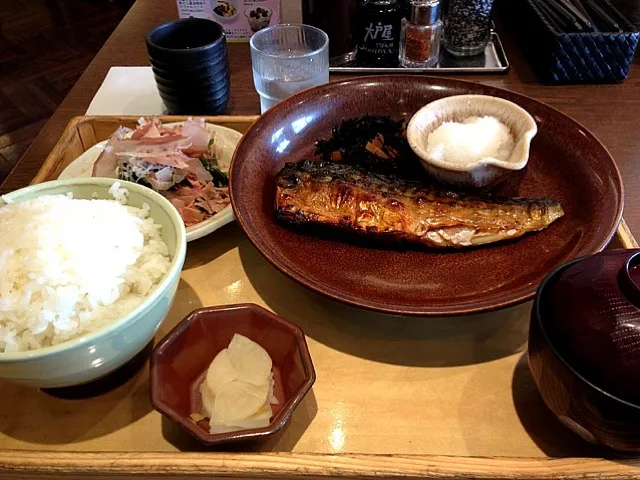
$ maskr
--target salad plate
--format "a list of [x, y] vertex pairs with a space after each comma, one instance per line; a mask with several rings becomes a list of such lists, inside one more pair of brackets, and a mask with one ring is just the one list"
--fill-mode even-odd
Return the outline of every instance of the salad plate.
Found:
[[[233, 153], [242, 136], [240, 132], [227, 127], [206, 123], [207, 130], [211, 133], [218, 157], [218, 164], [221, 170], [228, 172]], [[94, 164], [104, 149], [108, 140], [104, 140], [92, 146], [70, 163], [60, 174], [58, 178], [61, 179], [91, 177]], [[187, 227], [187, 241], [193, 241], [209, 234], [229, 223], [235, 219], [231, 205], [227, 205], [223, 210], [198, 224]], [[182, 122], [165, 123], [166, 128], [179, 126]]]

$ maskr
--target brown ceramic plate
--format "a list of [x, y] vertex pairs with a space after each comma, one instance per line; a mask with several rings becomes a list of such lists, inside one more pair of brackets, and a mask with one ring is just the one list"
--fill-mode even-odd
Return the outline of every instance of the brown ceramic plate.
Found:
[[[506, 307], [532, 298], [538, 285], [549, 271], [570, 259], [602, 250], [612, 237], [621, 217], [623, 201], [623, 185], [615, 163], [603, 145], [578, 123], [556, 110], [532, 99], [507, 91], [473, 83], [430, 77], [402, 76], [379, 76], [350, 79], [307, 90], [282, 102], [261, 116], [245, 135], [236, 149], [231, 167], [231, 199], [237, 220], [257, 249], [278, 269], [303, 285], [337, 300], [361, 307], [394, 314], [433, 316], [467, 314]], [[544, 197], [562, 201], [566, 216], [545, 230], [510, 243], [496, 244], [484, 248], [454, 251], [399, 250], [377, 247], [365, 247], [337, 239], [317, 238], [285, 228], [276, 222], [273, 210], [275, 190], [274, 177], [286, 162], [295, 162], [313, 156], [315, 142], [330, 135], [332, 127], [345, 119], [367, 114], [386, 114], [408, 118], [425, 104], [442, 97], [461, 94], [479, 94], [503, 97], [524, 107], [537, 120], [539, 131], [533, 141], [528, 167], [495, 192], [511, 196]]]

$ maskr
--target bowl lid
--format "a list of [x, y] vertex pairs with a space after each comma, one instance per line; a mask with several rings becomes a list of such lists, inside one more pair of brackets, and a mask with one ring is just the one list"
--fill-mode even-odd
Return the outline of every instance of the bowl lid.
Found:
[[544, 307], [541, 311], [541, 321], [557, 352], [582, 376], [606, 392], [634, 404], [640, 405], [640, 384], [637, 380], [640, 375], [640, 250], [612, 250], [588, 257], [560, 271], [556, 280], [547, 284], [547, 290], [539, 294], [544, 297]]

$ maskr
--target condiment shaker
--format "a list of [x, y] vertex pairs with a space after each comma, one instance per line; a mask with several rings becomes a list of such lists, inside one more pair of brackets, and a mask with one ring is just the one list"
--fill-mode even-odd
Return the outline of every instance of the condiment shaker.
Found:
[[443, 47], [454, 56], [471, 56], [483, 53], [490, 37], [490, 16], [494, 0], [449, 0], [444, 17]]
[[358, 20], [359, 28], [357, 38], [358, 45], [357, 62], [359, 66], [382, 67], [396, 67], [398, 62], [400, 31], [400, 26], [404, 8], [403, 2], [396, 0], [362, 0], [358, 6]]
[[418, 68], [434, 66], [438, 62], [442, 24], [440, 17], [440, 0], [411, 0], [408, 19], [403, 17], [401, 24], [400, 45], [399, 61], [401, 66]]

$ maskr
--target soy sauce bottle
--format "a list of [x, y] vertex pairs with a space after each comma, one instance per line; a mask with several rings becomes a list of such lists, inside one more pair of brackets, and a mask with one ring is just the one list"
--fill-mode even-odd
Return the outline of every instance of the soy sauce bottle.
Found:
[[358, 26], [357, 39], [358, 45], [357, 62], [358, 66], [379, 67], [397, 67], [399, 62], [398, 56], [399, 52], [400, 30], [401, 20], [404, 15], [405, 5], [403, 0], [361, 0], [358, 6]]

